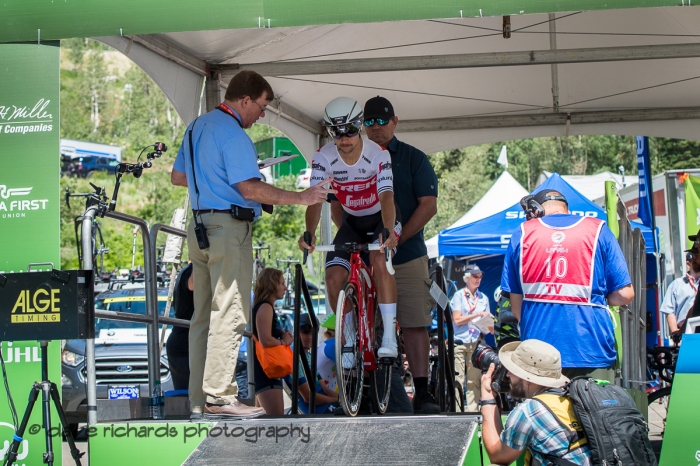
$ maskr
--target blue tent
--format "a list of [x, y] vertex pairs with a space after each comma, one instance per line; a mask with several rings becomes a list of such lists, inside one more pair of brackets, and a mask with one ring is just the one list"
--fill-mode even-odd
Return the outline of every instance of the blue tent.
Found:
[[[456, 259], [477, 256], [504, 255], [512, 233], [525, 221], [525, 214], [518, 203], [510, 208], [473, 223], [450, 229], [444, 230], [439, 233], [438, 246], [440, 255]], [[554, 190], [563, 194], [567, 198], [570, 213], [607, 220], [607, 216], [605, 210], [587, 199], [560, 177], [559, 173], [555, 173], [531, 193], [534, 194], [542, 190]], [[641, 224], [632, 222], [632, 227], [641, 229], [646, 245], [647, 254], [654, 254], [654, 243], [651, 229]]]

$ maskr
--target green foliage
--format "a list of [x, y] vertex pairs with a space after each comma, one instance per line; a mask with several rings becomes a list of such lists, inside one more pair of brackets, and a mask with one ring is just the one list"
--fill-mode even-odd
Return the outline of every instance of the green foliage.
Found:
[[[271, 245], [271, 261], [266, 261], [268, 266], [276, 267], [275, 259], [286, 259], [290, 256], [301, 261], [302, 255], [297, 243], [305, 228], [305, 213], [306, 209], [304, 206], [294, 205], [282, 206], [275, 206], [272, 215], [263, 213], [262, 217], [253, 224], [253, 240], [256, 245], [261, 241]], [[280, 178], [275, 184], [277, 188], [288, 190], [295, 190], [294, 185], [297, 176], [289, 175]]]

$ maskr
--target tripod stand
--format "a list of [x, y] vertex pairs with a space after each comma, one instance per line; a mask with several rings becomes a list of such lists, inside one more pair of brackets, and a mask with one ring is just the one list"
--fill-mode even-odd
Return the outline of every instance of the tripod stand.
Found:
[[45, 431], [46, 451], [43, 456], [43, 463], [53, 466], [54, 462], [54, 455], [52, 447], [50, 401], [52, 399], [58, 413], [60, 421], [76, 465], [81, 466], [80, 459], [84, 454], [77, 449], [61, 405], [56, 384], [48, 380], [48, 362], [47, 353], [48, 341], [40, 341], [41, 351], [41, 364], [42, 380], [33, 384], [29, 397], [29, 401], [19, 428], [15, 434], [6, 456], [5, 466], [9, 466], [16, 462], [18, 449], [28, 423], [33, 408], [39, 394], [42, 393], [42, 404], [43, 426]]

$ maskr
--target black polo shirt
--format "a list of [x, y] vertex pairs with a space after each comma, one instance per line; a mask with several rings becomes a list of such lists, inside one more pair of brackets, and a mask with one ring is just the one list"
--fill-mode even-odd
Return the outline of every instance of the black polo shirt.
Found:
[[[436, 175], [426, 155], [416, 148], [400, 141], [395, 136], [388, 145], [387, 149], [390, 154], [392, 162], [394, 199], [399, 208], [403, 224], [409, 220], [418, 206], [418, 198], [426, 196], [438, 196], [438, 184]], [[418, 233], [404, 242], [399, 248], [393, 260], [393, 264], [403, 264], [428, 254], [424, 239], [423, 228]]]
[[[193, 291], [189, 290], [188, 285], [188, 281], [193, 271], [193, 265], [189, 264], [181, 270], [177, 278], [173, 299], [173, 306], [175, 310], [175, 318], [186, 320], [191, 320], [194, 312]], [[189, 354], [188, 341], [189, 328], [174, 326], [166, 344], [167, 353], [182, 356], [186, 356]]]

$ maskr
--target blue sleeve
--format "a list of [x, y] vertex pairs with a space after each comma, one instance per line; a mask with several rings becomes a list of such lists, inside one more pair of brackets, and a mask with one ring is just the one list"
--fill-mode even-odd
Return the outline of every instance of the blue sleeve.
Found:
[[324, 355], [330, 360], [334, 361], [335, 363], [335, 340], [336, 339], [333, 338], [326, 340], [323, 350]]
[[603, 225], [599, 239], [599, 248], [602, 255], [604, 266], [606, 290], [606, 294], [622, 288], [632, 283], [625, 259], [616, 239], [610, 230], [607, 225]]
[[676, 291], [678, 279], [673, 281], [666, 291], [660, 310], [661, 314], [675, 314], [676, 302]]
[[416, 151], [414, 158], [418, 162], [413, 165], [415, 165], [415, 169], [412, 174], [413, 186], [413, 191], [416, 198], [428, 196], [438, 196], [438, 181], [435, 172], [426, 155], [420, 151]]
[[[185, 142], [184, 140], [179, 150], [177, 155], [173, 166], [173, 170], [185, 173], [186, 169], [184, 155]], [[187, 134], [187, 132], [184, 133]]]
[[511, 237], [510, 242], [507, 248], [501, 280], [501, 289], [506, 292], [518, 294], [523, 294], [520, 281], [519, 264], [521, 230], [520, 227], [514, 231]]
[[257, 162], [257, 154], [254, 145], [245, 132], [241, 131], [234, 134], [224, 144], [223, 151], [224, 161], [229, 184], [232, 186], [240, 182], [254, 178], [261, 179], [261, 177]]

